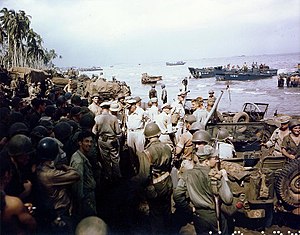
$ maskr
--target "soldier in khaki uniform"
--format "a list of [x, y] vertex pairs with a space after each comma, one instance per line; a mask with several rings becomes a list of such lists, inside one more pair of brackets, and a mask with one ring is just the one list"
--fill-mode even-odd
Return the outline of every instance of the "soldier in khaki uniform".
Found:
[[104, 102], [100, 105], [102, 109], [102, 114], [97, 116], [95, 119], [96, 123], [95, 128], [95, 134], [99, 137], [98, 142], [99, 148], [103, 158], [103, 167], [105, 178], [110, 181], [120, 180], [121, 176], [120, 168], [119, 164], [120, 158], [120, 149], [119, 138], [121, 131], [118, 121], [117, 117], [113, 115], [109, 112], [110, 102]]

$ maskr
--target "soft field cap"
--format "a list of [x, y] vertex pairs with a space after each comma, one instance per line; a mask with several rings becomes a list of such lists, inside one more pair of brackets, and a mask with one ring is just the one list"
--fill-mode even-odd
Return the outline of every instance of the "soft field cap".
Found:
[[290, 119], [292, 118], [288, 116], [283, 116], [281, 117], [280, 118], [280, 123], [283, 124], [289, 123]]
[[112, 102], [104, 101], [106, 102], [102, 102], [100, 105], [100, 107], [102, 107], [106, 106], [110, 107], [111, 103]]
[[116, 112], [120, 111], [120, 107], [118, 103], [112, 103], [110, 106], [110, 111]]
[[171, 105], [166, 103], [162, 105], [161, 108], [162, 109], [166, 109], [164, 108], [171, 109], [172, 109]]

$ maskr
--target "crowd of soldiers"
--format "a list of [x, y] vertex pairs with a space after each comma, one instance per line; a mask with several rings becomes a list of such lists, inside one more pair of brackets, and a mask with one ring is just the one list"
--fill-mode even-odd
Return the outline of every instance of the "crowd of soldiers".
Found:
[[[164, 103], [159, 108], [157, 95], [151, 98], [151, 107], [143, 110], [141, 97], [126, 97], [120, 93], [115, 100], [102, 100], [98, 93], [92, 95], [90, 104], [84, 101], [81, 97], [66, 90], [55, 91], [52, 96], [46, 96], [46, 92], [42, 94], [38, 84], [31, 84], [29, 99], [17, 97], [15, 92], [10, 96], [1, 92], [1, 119], [0, 127], [1, 167], [1, 215], [2, 231], [9, 233], [17, 231], [73, 233], [77, 224], [82, 220], [91, 216], [98, 216], [106, 222], [112, 231], [120, 229], [127, 232], [132, 232], [146, 227], [148, 232], [155, 234], [170, 233], [177, 230], [180, 223], [174, 222], [171, 200], [173, 194], [178, 213], [182, 215], [187, 208], [183, 201], [182, 191], [187, 190], [183, 185], [186, 170], [201, 163], [206, 172], [216, 164], [210, 163], [215, 157], [213, 148], [203, 147], [210, 144], [209, 134], [203, 130], [202, 120], [208, 113], [201, 97], [194, 101], [195, 115], [185, 115], [184, 103], [187, 93], [181, 90], [177, 95], [177, 100], [172, 104]], [[196, 198], [194, 211], [211, 210], [213, 206], [200, 205]], [[207, 231], [218, 231], [216, 226], [210, 226]], [[146, 208], [143, 213], [146, 217], [140, 216], [142, 205]], [[205, 188], [212, 197], [213, 193], [210, 188]], [[197, 114], [198, 107], [205, 115]], [[202, 224], [196, 231], [205, 229]], [[211, 92], [211, 102], [214, 102], [213, 92]], [[172, 115], [178, 117], [172, 123]], [[189, 212], [184, 218], [192, 218]], [[53, 84], [47, 84], [48, 89]]]
[[[72, 234], [79, 231], [83, 234], [87, 233], [85, 229], [96, 227], [97, 231], [116, 233], [134, 233], [167, 234], [178, 233], [181, 227], [192, 221], [197, 234], [219, 233], [226, 234], [233, 232], [233, 228], [227, 215], [218, 209], [221, 203], [229, 205], [233, 197], [227, 183], [228, 179], [226, 171], [217, 169], [218, 157], [223, 152], [223, 158], [233, 157], [234, 153], [228, 132], [222, 129], [218, 135], [219, 143], [213, 142], [210, 134], [205, 130], [205, 122], [216, 100], [214, 92], [210, 90], [206, 108], [201, 97], [192, 100], [193, 114], [186, 114], [184, 106], [187, 92], [182, 89], [177, 95], [177, 99], [171, 104], [164, 102], [159, 108], [157, 95], [150, 98], [151, 104], [147, 109], [142, 108], [142, 98], [119, 94], [116, 99], [104, 100], [98, 93], [92, 94], [90, 103], [66, 89], [51, 89], [48, 95], [35, 90], [30, 98], [26, 99], [1, 93], [0, 124], [0, 149], [1, 229], [3, 234], [20, 232]], [[172, 199], [176, 205], [172, 207]], [[227, 151], [220, 151], [221, 147]]]

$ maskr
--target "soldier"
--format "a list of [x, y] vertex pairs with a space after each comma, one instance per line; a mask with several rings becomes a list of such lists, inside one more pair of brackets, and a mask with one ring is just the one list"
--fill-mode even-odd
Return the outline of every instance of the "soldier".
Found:
[[73, 93], [73, 82], [71, 78], [69, 78], [68, 83], [69, 84], [65, 85], [64, 89], [63, 89], [65, 93], [70, 92], [68, 93]]
[[[173, 144], [171, 138], [173, 138], [174, 138], [173, 133], [171, 119], [170, 113], [172, 108], [169, 104], [165, 103], [167, 104], [163, 104], [161, 108], [162, 110], [162, 112], [158, 115], [156, 119], [156, 123], [159, 127], [161, 131], [161, 136], [160, 134], [159, 140], [163, 143]], [[175, 140], [173, 139], [174, 143], [175, 145]]]
[[177, 130], [176, 137], [177, 142], [181, 134], [183, 130], [183, 120], [185, 113], [184, 106], [184, 102], [186, 94], [185, 92], [179, 92], [177, 95], [177, 100], [172, 103], [172, 108], [171, 112], [172, 124], [174, 126], [176, 126]]
[[8, 156], [11, 160], [12, 164], [12, 177], [9, 183], [6, 185], [5, 192], [10, 195], [19, 197], [21, 200], [25, 200], [31, 194], [32, 188], [32, 176], [33, 178], [32, 172], [30, 172], [32, 166], [31, 162], [31, 155], [33, 151], [31, 140], [26, 136], [22, 134], [17, 134], [12, 137], [9, 141], [7, 145], [7, 150]]
[[143, 116], [139, 113], [136, 110], [136, 101], [135, 99], [131, 99], [129, 100], [128, 101], [128, 109], [126, 113], [127, 138], [127, 142], [128, 146], [132, 148], [133, 152], [136, 153], [137, 151], [142, 152], [144, 149], [145, 138], [143, 132], [144, 127]]
[[39, 216], [45, 220], [45, 224], [42, 226], [48, 226], [51, 222], [55, 232], [72, 232], [72, 226], [70, 214], [71, 200], [69, 196], [68, 187], [79, 180], [80, 176], [75, 169], [66, 165], [61, 165], [59, 169], [56, 168], [54, 161], [59, 153], [59, 146], [56, 140], [50, 137], [46, 137], [39, 142], [37, 148], [37, 158], [39, 159], [40, 163], [37, 169], [37, 177], [39, 198], [38, 203]]
[[28, 89], [29, 97], [31, 99], [35, 98], [36, 96], [36, 90], [35, 83], [31, 83], [31, 84]]
[[146, 189], [146, 195], [149, 206], [150, 214], [150, 219], [152, 234], [166, 234], [170, 226], [171, 204], [172, 185], [172, 181], [170, 176], [172, 155], [171, 148], [167, 145], [160, 142], [159, 139], [161, 132], [157, 124], [153, 123], [148, 123], [145, 128], [144, 134], [147, 140], [147, 144], [143, 153], [144, 155], [144, 161], [147, 161], [149, 168], [147, 172], [148, 183], [148, 187]]
[[161, 99], [163, 104], [167, 103], [167, 91], [164, 84], [162, 84], [161, 87], [162, 88]]
[[155, 122], [156, 119], [159, 113], [158, 108], [158, 100], [155, 96], [154, 98], [151, 98], [152, 105], [150, 109], [149, 107], [147, 114], [148, 112], [148, 118], [151, 120], [149, 121]]
[[264, 146], [268, 148], [274, 147], [274, 150], [272, 154], [274, 156], [282, 156], [281, 148], [284, 137], [288, 135], [289, 133], [289, 125], [290, 117], [288, 116], [281, 116], [279, 122], [280, 120], [280, 127], [275, 130], [272, 135], [270, 139], [270, 140], [265, 143], [262, 143], [262, 146]]
[[92, 167], [90, 162], [86, 156], [89, 152], [92, 146], [93, 142], [92, 133], [88, 131], [84, 131], [78, 134], [78, 141], [79, 149], [73, 154], [71, 159], [70, 166], [76, 169], [80, 176], [80, 180], [73, 185], [72, 190], [72, 194], [74, 197], [74, 202], [73, 213], [75, 215], [78, 222], [82, 219], [88, 216], [92, 216], [96, 215], [96, 204], [95, 193], [96, 183], [93, 174]]
[[295, 159], [299, 159], [300, 157], [300, 122], [296, 119], [292, 119], [289, 124], [289, 128], [290, 132], [287, 136], [285, 136], [282, 143], [282, 148], [281, 146], [282, 153], [288, 160]]
[[236, 156], [236, 154], [234, 146], [230, 140], [229, 132], [224, 128], [220, 128], [218, 131], [217, 135], [216, 144], [216, 150], [217, 150], [219, 154], [219, 158], [222, 159], [232, 158]]
[[193, 159], [193, 150], [192, 135], [189, 131], [189, 130], [191, 126], [195, 121], [196, 120], [194, 115], [189, 115], [185, 118], [185, 122], [186, 130], [179, 138], [179, 141], [176, 146], [175, 153], [176, 158], [181, 160], [184, 166], [186, 164], [186, 160], [187, 161], [191, 162], [192, 166], [194, 164]]
[[192, 102], [192, 106], [194, 111], [193, 114], [196, 118], [196, 121], [202, 123], [203, 125], [208, 115], [208, 113], [203, 104], [203, 98], [201, 97], [196, 98], [198, 99], [193, 99]]
[[94, 93], [91, 98], [92, 100], [92, 102], [88, 107], [91, 111], [92, 112], [96, 115], [94, 116], [100, 115], [102, 110], [100, 106], [99, 105], [99, 95], [96, 93]]
[[16, 94], [16, 92], [18, 88], [18, 80], [14, 78], [13, 78], [10, 84], [10, 87], [13, 93], [12, 96], [13, 98]]
[[[228, 234], [228, 228], [226, 219], [222, 213], [218, 217], [218, 206], [214, 196], [218, 195], [225, 204], [232, 204], [233, 196], [226, 181], [228, 181], [227, 174], [225, 170], [218, 172], [218, 176], [215, 172], [215, 168], [217, 161], [216, 156], [212, 147], [207, 145], [195, 152], [199, 162], [195, 165], [193, 169], [186, 171], [183, 176], [179, 181], [177, 187], [174, 191], [173, 196], [175, 202], [176, 208], [180, 209], [188, 215], [192, 215], [194, 226], [197, 234], [201, 234], [202, 235], [211, 233], [216, 235], [219, 231], [223, 234]], [[217, 187], [213, 187], [213, 185], [217, 185]], [[191, 204], [190, 206], [189, 200]]]
[[208, 102], [211, 106], [211, 108], [214, 104], [216, 100], [216, 97], [214, 95], [214, 91], [213, 90], [209, 90], [208, 95], [209, 93], [209, 96], [207, 100], [207, 104]]
[[154, 98], [156, 97], [157, 99], [157, 92], [155, 88], [155, 85], [152, 85], [150, 90], [149, 91], [149, 99]]
[[120, 157], [120, 148], [119, 139], [121, 132], [117, 117], [109, 113], [110, 102], [104, 102], [100, 105], [102, 109], [102, 114], [97, 116], [95, 119], [96, 124], [95, 125], [95, 134], [99, 137], [98, 142], [99, 148], [103, 158], [103, 167], [105, 178], [110, 182], [114, 181], [118, 181], [121, 177], [120, 166], [119, 167]]

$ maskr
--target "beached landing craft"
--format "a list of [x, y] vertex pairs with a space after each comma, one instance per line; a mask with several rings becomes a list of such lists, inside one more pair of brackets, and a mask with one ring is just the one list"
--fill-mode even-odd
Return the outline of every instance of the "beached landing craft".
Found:
[[166, 65], [169, 66], [183, 65], [187, 62], [182, 61], [178, 61], [176, 62], [166, 62]]
[[144, 84], [154, 84], [161, 80], [162, 80], [162, 76], [151, 76], [146, 73], [144, 73], [142, 74], [141, 83]]
[[270, 78], [275, 75], [271, 73], [262, 72], [258, 71], [250, 71], [246, 72], [238, 71], [227, 71], [223, 72], [216, 72], [216, 79], [220, 81], [235, 80], [242, 80], [240, 81], [249, 80], [253, 80], [266, 78]]

